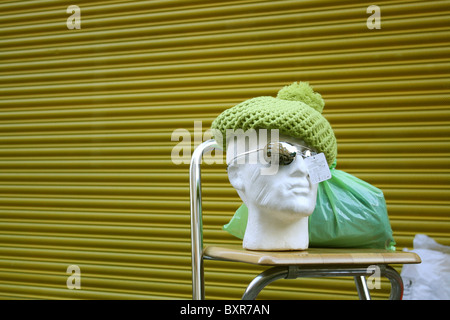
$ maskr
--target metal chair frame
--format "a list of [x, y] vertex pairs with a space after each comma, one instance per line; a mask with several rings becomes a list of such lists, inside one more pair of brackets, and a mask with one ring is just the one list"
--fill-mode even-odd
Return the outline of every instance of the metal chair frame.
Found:
[[[192, 296], [193, 300], [201, 300], [205, 299], [204, 277], [204, 268], [203, 259], [220, 260], [215, 258], [204, 256], [203, 251], [202, 199], [201, 194], [201, 163], [203, 154], [216, 148], [223, 149], [212, 139], [202, 143], [194, 150], [190, 164], [190, 198], [191, 220], [191, 246], [192, 268]], [[252, 300], [256, 298], [263, 288], [274, 281], [281, 279], [295, 279], [301, 277], [320, 277], [353, 276], [360, 300], [369, 300], [371, 299], [365, 276], [373, 275], [368, 266], [306, 267], [295, 265], [281, 265], [271, 267], [261, 273], [249, 284], [242, 297], [243, 300]], [[380, 269], [380, 275], [389, 279], [391, 284], [391, 291], [389, 299], [395, 300], [401, 299], [403, 292], [403, 284], [402, 279], [396, 270], [387, 265], [381, 264], [376, 264]]]

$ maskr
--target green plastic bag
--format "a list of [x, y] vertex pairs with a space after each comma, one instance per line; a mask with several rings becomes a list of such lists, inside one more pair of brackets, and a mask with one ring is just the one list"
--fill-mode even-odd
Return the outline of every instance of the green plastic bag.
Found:
[[[395, 244], [389, 220], [384, 196], [381, 190], [358, 178], [343, 171], [335, 169], [335, 164], [331, 167], [332, 178], [319, 183], [315, 210], [309, 219], [309, 247], [373, 248], [395, 250]], [[230, 222], [222, 228], [236, 237], [243, 239], [247, 223], [248, 215], [248, 208], [243, 204], [238, 209]]]

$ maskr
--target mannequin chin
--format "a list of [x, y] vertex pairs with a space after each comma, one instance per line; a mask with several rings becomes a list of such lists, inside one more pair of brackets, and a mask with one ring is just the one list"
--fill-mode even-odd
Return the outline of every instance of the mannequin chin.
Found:
[[[317, 194], [317, 184], [312, 184], [309, 178], [307, 167], [305, 162], [301, 156], [297, 155], [292, 163], [285, 165], [278, 165], [273, 174], [262, 174], [264, 169], [271, 165], [264, 161], [242, 161], [228, 166], [228, 175], [230, 182], [236, 190], [248, 209], [248, 218], [247, 227], [243, 241], [243, 247], [250, 250], [303, 250], [308, 248], [309, 241], [308, 228], [308, 218], [313, 212], [315, 207]], [[237, 156], [236, 150], [252, 150], [264, 148], [267, 143], [267, 139], [260, 139], [258, 131], [258, 138], [245, 146], [235, 144], [243, 143], [243, 140], [231, 140], [227, 147], [227, 159], [231, 159]], [[277, 140], [290, 143], [296, 146], [306, 146], [302, 140], [282, 135]]]

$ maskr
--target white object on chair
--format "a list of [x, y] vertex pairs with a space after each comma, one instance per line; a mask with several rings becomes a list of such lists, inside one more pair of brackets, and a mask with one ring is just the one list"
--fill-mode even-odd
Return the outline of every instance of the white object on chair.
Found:
[[[272, 174], [262, 174], [263, 170], [274, 164], [262, 160], [262, 153], [268, 142], [266, 138], [257, 130], [258, 139], [236, 139], [232, 137], [227, 139], [227, 160], [231, 159], [234, 161], [229, 161], [228, 172], [229, 181], [237, 191], [240, 197], [248, 208], [248, 220], [247, 227], [243, 241], [243, 247], [252, 250], [302, 250], [307, 249], [309, 244], [308, 219], [315, 209], [318, 184], [311, 183], [306, 162], [299, 153], [291, 163], [285, 166], [280, 164]], [[300, 150], [305, 147], [310, 149], [303, 141], [289, 136], [280, 135], [278, 139], [282, 142], [287, 142], [295, 146]], [[260, 150], [261, 152], [250, 153], [253, 150]], [[241, 154], [244, 159], [236, 160]], [[250, 155], [257, 158], [251, 161]]]

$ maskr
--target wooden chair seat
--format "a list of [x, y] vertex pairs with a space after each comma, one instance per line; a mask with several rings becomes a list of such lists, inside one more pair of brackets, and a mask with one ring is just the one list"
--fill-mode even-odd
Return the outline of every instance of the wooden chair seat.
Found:
[[204, 258], [208, 259], [239, 262], [261, 265], [275, 266], [280, 265], [315, 266], [334, 266], [345, 265], [349, 266], [376, 265], [381, 264], [385, 265], [390, 264], [404, 264], [421, 263], [420, 256], [412, 252], [396, 252], [380, 249], [363, 249], [319, 248], [312, 248], [302, 251], [259, 251], [247, 250], [237, 245], [233, 246], [209, 246], [204, 249]]
[[204, 249], [203, 259], [238, 262], [269, 266], [266, 270], [259, 275], [251, 282], [242, 296], [243, 300], [254, 300], [264, 287], [279, 279], [295, 279], [301, 277], [317, 277], [350, 276], [354, 277], [355, 282], [359, 297], [364, 300], [370, 299], [370, 293], [365, 278], [370, 275], [378, 269], [378, 276], [388, 278], [391, 283], [391, 293], [389, 299], [401, 299], [403, 292], [403, 285], [401, 277], [395, 269], [389, 265], [394, 264], [405, 264], [420, 263], [421, 259], [417, 254], [410, 252], [396, 252], [379, 249], [313, 248], [302, 251], [260, 251], [246, 250], [239, 246], [209, 246]]

